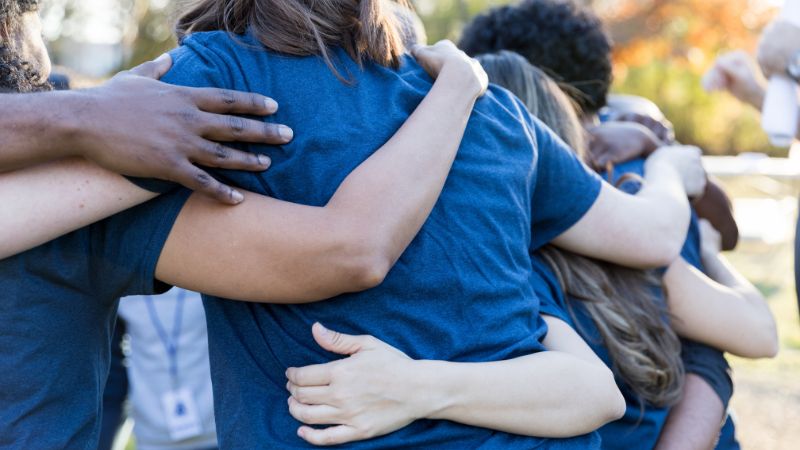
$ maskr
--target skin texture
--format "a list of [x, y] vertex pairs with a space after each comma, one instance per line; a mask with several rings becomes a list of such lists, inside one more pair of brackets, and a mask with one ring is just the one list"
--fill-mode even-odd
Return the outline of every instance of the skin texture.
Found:
[[[231, 149], [214, 141], [230, 142], [234, 141], [282, 144], [292, 139], [292, 130], [286, 127], [230, 115], [239, 114], [262, 116], [273, 114], [278, 108], [274, 101], [263, 96], [216, 89], [193, 89], [168, 85], [155, 81], [170, 69], [171, 61], [167, 54], [158, 59], [117, 75], [101, 87], [80, 91], [3, 95], [4, 107], [0, 112], [0, 171], [12, 170], [66, 157], [84, 157], [113, 172], [134, 176], [158, 178], [177, 182], [228, 204], [238, 204], [243, 198], [240, 192], [218, 182], [195, 164], [234, 169], [261, 171], [269, 166], [269, 158]], [[12, 36], [16, 51], [46, 78], [50, 70], [50, 61], [41, 36], [41, 24], [37, 12], [29, 12], [23, 16], [23, 27]]]
[[323, 349], [349, 357], [329, 363], [287, 370], [290, 414], [308, 425], [333, 425], [326, 428], [299, 427], [298, 435], [312, 444], [329, 445], [365, 439], [390, 433], [420, 418], [447, 420], [519, 434], [543, 437], [568, 437], [587, 433], [622, 415], [626, 406], [609, 369], [594, 354], [573, 329], [560, 320], [545, 316], [549, 329], [545, 344], [547, 351], [504, 361], [481, 363], [459, 363], [411, 359], [398, 350], [371, 336], [351, 336], [328, 330], [316, 323], [312, 329], [315, 340]]
[[712, 450], [720, 434], [720, 428], [725, 416], [723, 405], [715, 391], [700, 376], [693, 374], [687, 374], [684, 386], [683, 397], [679, 403], [672, 408], [655, 449], [660, 450]]
[[679, 335], [736, 355], [751, 358], [774, 357], [778, 350], [777, 329], [769, 307], [760, 292], [740, 274], [719, 254], [721, 242], [720, 234], [706, 221], [701, 220], [702, 250], [702, 259], [707, 276], [681, 259], [670, 265], [663, 279], [670, 311], [674, 318], [673, 327]]
[[667, 265], [673, 261], [679, 253], [689, 225], [689, 205], [685, 195], [702, 191], [705, 186], [705, 176], [700, 160], [700, 150], [694, 147], [681, 146], [677, 147], [662, 147], [646, 160], [645, 185], [635, 196], [626, 194], [605, 183], [596, 202], [578, 222], [552, 242], [556, 245], [579, 254], [613, 262], [630, 267], [649, 268]]

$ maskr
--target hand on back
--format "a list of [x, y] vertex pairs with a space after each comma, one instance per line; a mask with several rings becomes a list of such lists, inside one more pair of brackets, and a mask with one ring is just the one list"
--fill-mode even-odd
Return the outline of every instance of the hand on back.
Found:
[[707, 181], [707, 175], [702, 164], [702, 150], [696, 146], [680, 145], [662, 146], [652, 154], [647, 160], [646, 173], [655, 170], [662, 170], [662, 167], [669, 167], [678, 173], [682, 181], [685, 192], [690, 197], [696, 197], [700, 195], [704, 192]]
[[[397, 349], [371, 336], [352, 336], [325, 329], [319, 324], [315, 324], [312, 330], [315, 339], [325, 350], [342, 355], [350, 355], [343, 359], [326, 363], [287, 370], [290, 414], [305, 425], [298, 429], [299, 436], [313, 445], [332, 445], [372, 438], [390, 433], [406, 426], [414, 420], [423, 416], [413, 401], [420, 392], [409, 392], [413, 360]], [[309, 426], [328, 425], [324, 428], [313, 428]]]
[[638, 123], [630, 122], [619, 122], [613, 121], [603, 123], [588, 130], [590, 159], [594, 169], [600, 171], [605, 170], [609, 164], [617, 164], [641, 157], [645, 157], [655, 151], [662, 143], [658, 137], [646, 127]]
[[219, 182], [198, 166], [257, 171], [264, 171], [270, 164], [269, 157], [238, 151], [217, 142], [237, 142], [284, 144], [292, 139], [292, 131], [287, 127], [244, 118], [236, 115], [266, 116], [276, 113], [277, 103], [261, 95], [209, 88], [192, 88], [169, 85], [158, 81], [171, 67], [171, 57], [164, 55], [158, 59], [117, 75], [108, 82], [96, 88], [77, 92], [81, 100], [75, 146], [82, 155], [107, 169], [124, 175], [162, 179], [176, 182], [226, 203], [235, 204], [243, 200], [241, 193]]
[[432, 78], [436, 79], [445, 70], [452, 70], [457, 71], [474, 82], [470, 84], [474, 89], [474, 95], [478, 97], [484, 94], [488, 87], [488, 76], [480, 64], [475, 60], [459, 49], [450, 40], [443, 40], [431, 46], [417, 46], [412, 49], [412, 53], [418, 62]]

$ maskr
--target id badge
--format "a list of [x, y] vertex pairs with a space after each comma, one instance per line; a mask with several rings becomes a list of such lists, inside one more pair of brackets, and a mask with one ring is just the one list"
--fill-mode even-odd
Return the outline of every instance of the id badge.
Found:
[[203, 430], [201, 425], [196, 405], [189, 389], [181, 388], [174, 391], [165, 392], [162, 397], [162, 405], [164, 409], [167, 425], [171, 439], [176, 440], [182, 440], [194, 437], [202, 434]]

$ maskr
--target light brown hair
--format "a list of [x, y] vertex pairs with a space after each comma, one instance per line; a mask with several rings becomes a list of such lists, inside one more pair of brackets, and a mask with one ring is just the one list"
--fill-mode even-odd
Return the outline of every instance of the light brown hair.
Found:
[[[681, 398], [684, 378], [684, 368], [680, 355], [681, 347], [679, 339], [666, 321], [668, 314], [656, 291], [661, 287], [658, 279], [653, 274], [585, 257], [547, 245], [539, 253], [555, 273], [567, 298], [567, 309], [579, 328], [573, 303], [580, 301], [597, 328], [611, 359], [614, 372], [623, 379], [637, 396], [655, 406], [674, 405]], [[552, 129], [582, 157], [585, 153], [585, 140], [574, 105], [556, 83], [543, 72], [515, 53], [505, 51], [478, 57], [492, 82], [503, 86], [522, 99], [529, 111]]]
[[[177, 20], [176, 33], [179, 39], [194, 32], [222, 30], [236, 34], [250, 33], [266, 47], [277, 52], [298, 56], [320, 55], [339, 77], [334, 59], [330, 51], [331, 47], [342, 47], [352, 59], [360, 64], [367, 60], [396, 69], [405, 50], [389, 0], [195, 0]], [[391, 0], [401, 5], [408, 6], [407, 0]]]

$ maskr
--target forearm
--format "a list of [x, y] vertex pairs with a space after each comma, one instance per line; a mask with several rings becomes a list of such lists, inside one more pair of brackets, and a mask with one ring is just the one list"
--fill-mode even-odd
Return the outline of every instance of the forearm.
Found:
[[4, 107], [0, 113], [0, 172], [21, 168], [74, 154], [75, 149], [69, 147], [75, 131], [73, 118], [75, 113], [74, 108], [78, 105], [77, 94], [69, 92], [49, 92], [29, 94], [3, 94]]
[[156, 195], [135, 186], [120, 176], [107, 171], [81, 158], [71, 158], [0, 175], [0, 201], [4, 206], [0, 211], [0, 226], [4, 231], [0, 240], [0, 259], [29, 249], [148, 200]]
[[689, 204], [682, 187], [680, 180], [673, 168], [667, 168], [669, 173], [649, 176], [645, 185], [636, 195], [630, 195], [604, 184], [599, 196], [595, 203], [581, 220], [566, 232], [554, 240], [554, 244], [573, 252], [630, 267], [647, 268], [666, 266], [677, 257], [684, 242], [689, 223]]
[[[752, 287], [741, 286], [727, 264], [720, 260], [706, 266], [710, 277], [717, 277], [720, 281], [708, 277], [684, 261], [679, 259], [670, 266], [664, 276], [663, 282], [667, 292], [669, 309], [674, 318], [673, 327], [679, 335], [740, 356], [753, 358], [773, 356], [777, 351], [777, 335], [774, 320], [762, 296]], [[746, 335], [749, 339], [741, 339], [741, 335]]]
[[671, 409], [655, 450], [704, 450], [713, 448], [718, 438], [725, 413], [722, 403], [712, 388], [699, 376], [692, 374], [687, 374], [683, 392], [683, 396], [679, 403]]
[[339, 229], [355, 234], [353, 238], [377, 249], [384, 258], [387, 269], [393, 265], [420, 229], [437, 200], [453, 162], [479, 90], [471, 75], [458, 70], [445, 68], [424, 100], [393, 137], [346, 178], [326, 207], [333, 224], [339, 224]]
[[609, 412], [609, 405], [619, 405], [619, 395], [610, 371], [605, 367], [563, 352], [547, 351], [506, 361], [483, 363], [454, 363], [434, 361], [419, 361], [417, 370], [421, 383], [416, 392], [425, 392], [426, 396], [420, 396], [426, 402], [424, 418], [441, 419], [518, 434], [555, 438], [576, 436], [593, 431], [609, 421], [616, 419], [617, 415]]

